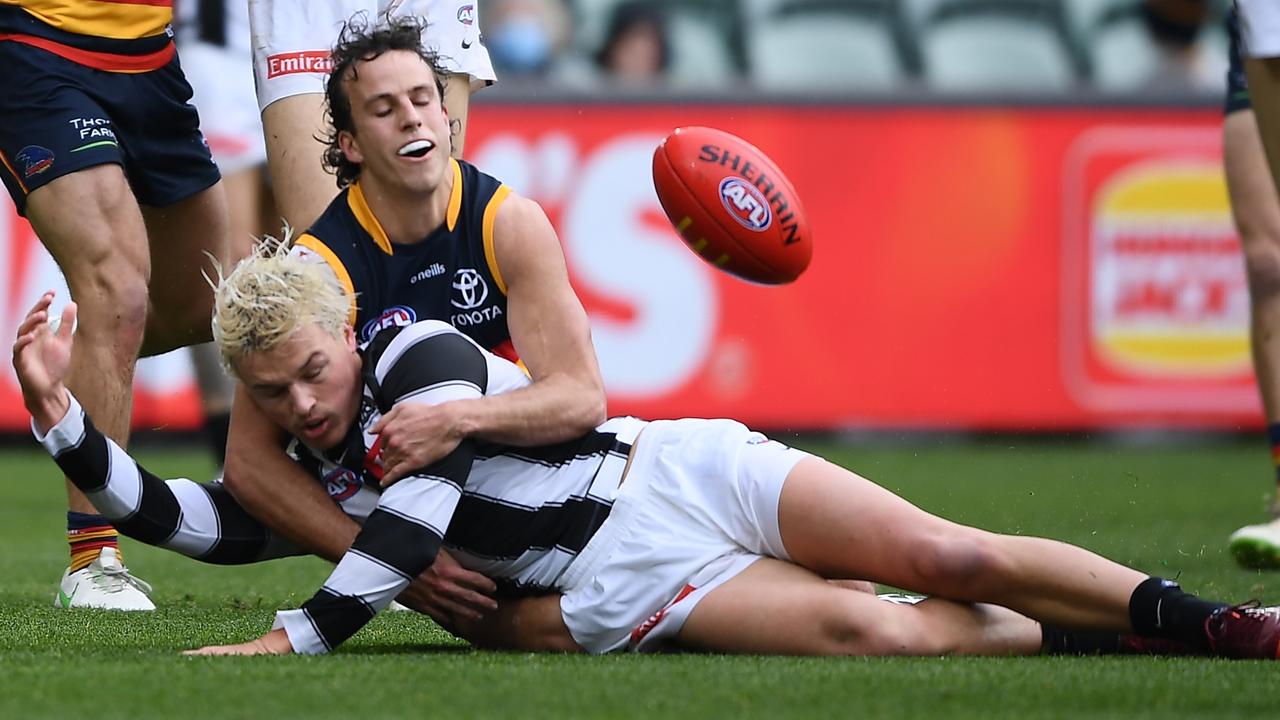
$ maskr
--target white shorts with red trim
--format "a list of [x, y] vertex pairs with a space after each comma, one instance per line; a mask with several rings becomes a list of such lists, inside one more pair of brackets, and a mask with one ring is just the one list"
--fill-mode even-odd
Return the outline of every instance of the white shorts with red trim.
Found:
[[624, 649], [648, 651], [660, 649], [678, 633], [699, 600], [762, 557], [788, 559], [778, 528], [778, 502], [785, 479], [797, 462], [810, 455], [766, 438], [735, 421], [688, 419], [650, 422], [639, 438], [630, 468], [607, 519], [562, 577], [562, 614], [572, 636], [588, 652], [603, 653]]
[[1236, 0], [1239, 17], [1239, 24], [1243, 51], [1249, 58], [1263, 58], [1280, 57], [1280, 4], [1274, 0]]
[[330, 65], [330, 52], [344, 23], [358, 13], [365, 12], [371, 21], [389, 9], [395, 15], [419, 15], [428, 21], [424, 37], [424, 45], [437, 53], [442, 64], [450, 73], [469, 76], [474, 87], [493, 83], [496, 78], [487, 50], [480, 41], [478, 0], [249, 0], [254, 69], [260, 110], [282, 98], [300, 94], [323, 93]]
[[200, 116], [201, 127], [214, 160], [224, 176], [265, 163], [267, 157], [259, 110], [255, 101], [254, 81], [248, 54], [228, 48], [193, 40], [181, 42], [178, 51], [184, 74], [193, 89], [192, 101]]

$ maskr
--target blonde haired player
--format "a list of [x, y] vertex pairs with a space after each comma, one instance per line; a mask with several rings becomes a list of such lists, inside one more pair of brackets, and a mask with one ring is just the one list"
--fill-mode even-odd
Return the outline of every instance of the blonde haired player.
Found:
[[[361, 16], [346, 26], [330, 56], [336, 64], [325, 87], [332, 127], [326, 132], [325, 163], [335, 169], [340, 192], [298, 240], [297, 251], [328, 268], [348, 290], [352, 323], [363, 342], [382, 328], [426, 318], [453, 321], [486, 349], [518, 355], [534, 382], [522, 391], [465, 405], [415, 406], [387, 415], [385, 459], [392, 474], [443, 455], [464, 437], [534, 445], [574, 438], [605, 420], [605, 399], [586, 314], [570, 285], [559, 240], [541, 208], [468, 163], [449, 156], [451, 114], [442, 101], [447, 95], [446, 72], [437, 70], [438, 57], [425, 47], [421, 19], [395, 16], [377, 21]], [[227, 451], [226, 485], [241, 504], [279, 534], [292, 538], [316, 554], [338, 562], [359, 530], [281, 450], [279, 431], [240, 388], [235, 401]], [[412, 585], [404, 604], [437, 616], [491, 609], [491, 583], [450, 563], [443, 559]]]
[[[320, 589], [299, 609], [278, 612], [273, 630], [248, 643], [202, 648], [202, 654], [323, 653], [334, 649], [382, 610], [447, 547], [463, 565], [490, 576], [511, 596], [546, 595], [516, 603], [490, 620], [491, 638], [519, 647], [587, 651], [650, 650], [669, 644], [721, 652], [888, 655], [1035, 654], [1050, 635], [1032, 620], [1173, 642], [1185, 652], [1274, 660], [1280, 633], [1278, 609], [1211, 603], [1184, 592], [1172, 581], [1150, 577], [1063, 542], [989, 533], [934, 517], [852, 472], [764, 437], [731, 420], [648, 421], [616, 417], [571, 442], [532, 448], [465, 441], [446, 456], [385, 486], [377, 428], [381, 415], [404, 405], [478, 401], [484, 395], [516, 392], [529, 381], [515, 364], [493, 355], [445, 323], [428, 320], [381, 333], [358, 349], [344, 291], [321, 266], [268, 247], [240, 263], [217, 287], [214, 330], [224, 356], [257, 406], [295, 439], [294, 451], [318, 481], [359, 478], [337, 503], [363, 523], [359, 535]], [[146, 472], [97, 430], [62, 383], [70, 355], [75, 307], [69, 304], [56, 335], [47, 328], [48, 293], [21, 324], [13, 358], [36, 436], [73, 481], [127, 534], [200, 558], [218, 551], [226, 528], [235, 527], [222, 514], [237, 512], [188, 480], [164, 481]], [[826, 581], [850, 577], [866, 578], [934, 596], [915, 605], [894, 605]], [[270, 555], [266, 538], [255, 552]]]

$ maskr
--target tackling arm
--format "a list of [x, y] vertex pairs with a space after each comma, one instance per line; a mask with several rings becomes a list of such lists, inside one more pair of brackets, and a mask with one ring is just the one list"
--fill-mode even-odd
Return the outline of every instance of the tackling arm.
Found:
[[241, 505], [266, 526], [300, 545], [306, 551], [334, 562], [341, 559], [357, 536], [361, 526], [343, 512], [301, 466], [288, 457], [280, 444], [281, 432], [257, 407], [242, 386], [237, 384], [228, 439], [224, 483]]
[[431, 407], [407, 406], [389, 412], [374, 430], [383, 437], [384, 485], [393, 482], [415, 467], [421, 467], [443, 456], [467, 437], [526, 447], [566, 441], [583, 435], [607, 419], [603, 383], [591, 341], [588, 317], [569, 283], [566, 265], [555, 231], [538, 204], [511, 194], [497, 212], [494, 234], [495, 252], [508, 297], [508, 322], [512, 340], [533, 381], [529, 386], [508, 392]]

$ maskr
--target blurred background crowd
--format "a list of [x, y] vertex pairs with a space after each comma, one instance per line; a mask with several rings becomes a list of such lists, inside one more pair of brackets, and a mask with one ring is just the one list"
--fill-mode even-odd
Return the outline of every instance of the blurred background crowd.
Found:
[[579, 87], [623, 83], [636, 86], [848, 93], [917, 88], [935, 92], [1060, 93], [1089, 88], [1105, 93], [1221, 92], [1227, 63], [1226, 0], [490, 0], [480, 5], [485, 41], [503, 83]]

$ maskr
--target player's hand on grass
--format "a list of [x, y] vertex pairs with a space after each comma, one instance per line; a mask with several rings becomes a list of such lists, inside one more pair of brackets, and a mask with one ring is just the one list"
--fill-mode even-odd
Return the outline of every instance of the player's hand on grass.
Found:
[[284, 629], [277, 629], [269, 632], [261, 637], [249, 642], [229, 645], [209, 646], [183, 652], [184, 655], [192, 656], [201, 655], [275, 655], [292, 653], [293, 649]]
[[442, 459], [454, 450], [465, 436], [454, 415], [455, 403], [430, 404], [405, 402], [396, 405], [375, 424], [371, 431], [380, 437], [383, 472], [380, 482], [384, 488], [414, 471], [428, 466]]
[[496, 591], [496, 584], [486, 576], [466, 569], [442, 549], [433, 564], [413, 581], [400, 595], [397, 600], [408, 607], [429, 616], [447, 630], [453, 631], [457, 618], [479, 621], [487, 613], [497, 609], [497, 603], [492, 596]]
[[64, 384], [64, 380], [69, 370], [73, 340], [72, 332], [76, 317], [76, 303], [68, 303], [62, 312], [59, 326], [56, 332], [51, 329], [48, 322], [54, 291], [44, 293], [19, 326], [13, 349], [13, 365], [23, 393], [24, 403], [33, 416], [38, 429], [45, 432], [62, 419], [70, 405]]

